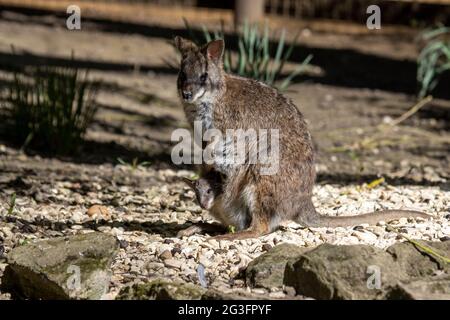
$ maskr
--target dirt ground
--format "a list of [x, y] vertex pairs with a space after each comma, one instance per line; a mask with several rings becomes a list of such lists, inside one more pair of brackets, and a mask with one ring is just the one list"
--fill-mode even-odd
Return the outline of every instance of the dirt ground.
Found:
[[[6, 251], [24, 239], [55, 236], [63, 232], [54, 226], [65, 219], [64, 214], [73, 214], [70, 209], [74, 204], [80, 213], [91, 204], [101, 203], [118, 208], [119, 216], [127, 191], [137, 197], [161, 197], [177, 195], [177, 199], [188, 206], [194, 205], [192, 194], [185, 198], [186, 190], [179, 181], [179, 176], [191, 174], [188, 167], [175, 167], [170, 160], [171, 134], [174, 129], [187, 126], [176, 92], [176, 73], [165, 65], [164, 59], [177, 58], [169, 42], [178, 28], [128, 23], [114, 29], [106, 19], [85, 19], [81, 31], [70, 31], [65, 28], [65, 19], [49, 13], [32, 14], [3, 8], [0, 12], [0, 84], [8, 80], [11, 64], [34, 65], [44, 63], [56, 65], [73, 64], [90, 69], [90, 77], [103, 81], [98, 98], [100, 109], [86, 137], [87, 142], [75, 156], [55, 158], [30, 150], [25, 153], [0, 137], [0, 202], [5, 209], [13, 192], [18, 193], [18, 207], [30, 208], [32, 217], [47, 210], [54, 213], [51, 228], [39, 235], [25, 232], [5, 243]], [[414, 115], [394, 128], [378, 132], [375, 126], [388, 123], [403, 114], [416, 103], [415, 60], [419, 46], [413, 41], [416, 30], [372, 35], [340, 32], [336, 34], [318, 27], [306, 28], [300, 38], [301, 46], [295, 50], [295, 60], [300, 61], [309, 53], [313, 53], [313, 71], [300, 78], [286, 93], [306, 116], [318, 152], [317, 165], [319, 186], [358, 186], [383, 176], [389, 185], [419, 191], [423, 186], [442, 201], [437, 211], [442, 215], [449, 211], [450, 147], [450, 107], [448, 83], [440, 84], [436, 98]], [[178, 226], [162, 230], [157, 224], [145, 225], [146, 221], [157, 221], [162, 214], [178, 214], [171, 203], [164, 204], [162, 213], [160, 203], [149, 212], [139, 208], [142, 199], [122, 211], [133, 211], [131, 229], [160, 234], [161, 238], [172, 237]], [[134, 158], [151, 162], [150, 166], [134, 171], [118, 163], [118, 157], [130, 163]], [[345, 152], [346, 146], [358, 146], [374, 136], [374, 142], [368, 147]], [[187, 224], [198, 219], [198, 207], [182, 218]], [[75, 54], [75, 61], [69, 60], [72, 50]], [[122, 278], [119, 282], [123, 284], [129, 280]], [[108, 227], [115, 228], [114, 222]]]

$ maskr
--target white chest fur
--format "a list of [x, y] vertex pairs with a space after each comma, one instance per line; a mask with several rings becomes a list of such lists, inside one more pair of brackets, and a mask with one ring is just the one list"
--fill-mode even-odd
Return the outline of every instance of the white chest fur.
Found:
[[191, 126], [194, 127], [195, 122], [200, 122], [203, 132], [209, 129], [213, 129], [213, 105], [210, 103], [203, 102], [198, 104], [185, 104], [184, 108], [187, 119]]
[[[201, 137], [202, 141], [212, 142], [210, 137], [206, 131], [216, 129], [214, 125], [214, 113], [213, 104], [209, 102], [202, 102], [197, 104], [186, 105], [185, 110], [188, 120], [193, 127], [195, 131], [199, 131], [200, 127], [202, 132], [193, 132], [197, 137]], [[220, 138], [214, 141], [209, 147], [213, 145], [211, 157], [212, 155], [213, 165], [216, 170], [224, 174], [228, 174], [234, 164], [230, 161], [231, 155], [234, 151], [233, 147], [234, 147], [233, 143], [229, 143], [232, 141], [227, 141], [226, 132], [223, 132]], [[214, 136], [215, 135], [217, 131], [215, 131]]]
[[202, 127], [204, 131], [215, 128], [213, 126], [213, 106], [211, 103], [203, 102], [197, 106], [196, 119], [196, 121], [200, 121], [202, 123]]

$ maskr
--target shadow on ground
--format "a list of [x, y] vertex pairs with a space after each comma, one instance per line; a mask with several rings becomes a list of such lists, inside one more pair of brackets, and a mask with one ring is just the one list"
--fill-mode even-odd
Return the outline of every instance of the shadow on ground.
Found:
[[[126, 222], [110, 221], [100, 220], [99, 222], [91, 221], [80, 224], [85, 228], [97, 231], [99, 227], [106, 226], [113, 228], [122, 228], [126, 231], [136, 231], [145, 232], [149, 234], [158, 234], [165, 238], [176, 237], [178, 232], [193, 225], [193, 223], [189, 222], [180, 224], [175, 222], [169, 223], [160, 220], [152, 222], [149, 221], [145, 222], [134, 222], [136, 221]], [[35, 227], [42, 227], [48, 230], [57, 231], [62, 231], [70, 228], [76, 224], [69, 222], [53, 221], [43, 217], [37, 218], [32, 221], [12, 216], [8, 216], [6, 217], [0, 217], [0, 221], [3, 221], [7, 223], [14, 223], [18, 229], [19, 228], [22, 233], [35, 233]]]

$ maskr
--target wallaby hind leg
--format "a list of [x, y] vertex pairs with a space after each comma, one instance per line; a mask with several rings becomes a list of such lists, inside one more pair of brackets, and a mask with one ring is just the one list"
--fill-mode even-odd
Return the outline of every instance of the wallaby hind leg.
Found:
[[214, 237], [211, 239], [220, 240], [239, 240], [252, 238], [256, 238], [263, 235], [267, 234], [271, 231], [270, 214], [269, 212], [266, 212], [265, 208], [259, 204], [253, 207], [250, 211], [252, 213], [252, 217], [250, 225], [247, 229], [241, 230], [234, 233], [230, 233]]

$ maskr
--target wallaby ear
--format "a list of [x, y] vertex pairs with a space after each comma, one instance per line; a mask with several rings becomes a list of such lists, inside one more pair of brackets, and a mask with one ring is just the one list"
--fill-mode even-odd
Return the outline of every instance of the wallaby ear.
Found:
[[184, 177], [182, 177], [182, 179], [187, 185], [193, 189], [195, 189], [196, 185], [195, 180], [192, 180], [188, 178]]
[[214, 40], [210, 42], [206, 45], [206, 52], [207, 58], [212, 60], [216, 62], [220, 62], [224, 51], [224, 40], [220, 39], [216, 40]]
[[197, 48], [197, 46], [191, 41], [183, 38], [179, 36], [177, 36], [174, 38], [174, 42], [176, 47], [182, 55], [185, 55], [187, 52], [192, 51], [192, 50]]

